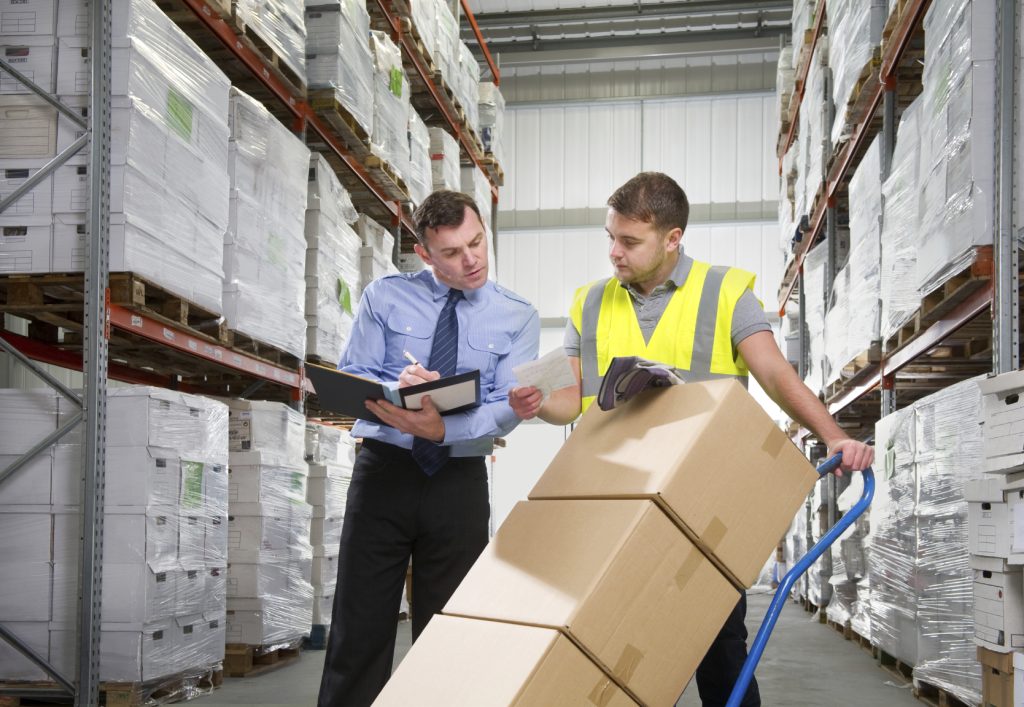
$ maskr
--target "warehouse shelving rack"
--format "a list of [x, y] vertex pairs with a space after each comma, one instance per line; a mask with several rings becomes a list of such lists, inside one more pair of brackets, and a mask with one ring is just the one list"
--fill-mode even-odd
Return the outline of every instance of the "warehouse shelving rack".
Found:
[[[996, 216], [993, 248], [980, 250], [977, 262], [956, 281], [939, 309], [917, 321], [917, 329], [904, 341], [878, 342], [864, 355], [851, 376], [827, 392], [825, 401], [831, 413], [853, 434], [867, 435], [875, 420], [896, 410], [896, 392], [908, 402], [957, 380], [983, 373], [1015, 370], [1020, 366], [1019, 275], [1017, 232], [1013, 225], [1014, 171], [1014, 109], [1017, 102], [1015, 32], [1017, 21], [1015, 3], [999, 3], [998, 33], [1000, 73], [997, 88]], [[887, 24], [879, 56], [869, 61], [857, 97], [853, 99], [848, 115], [853, 128], [851, 137], [832, 153], [816, 199], [784, 274], [778, 301], [780, 317], [794, 296], [800, 297], [801, 360], [807, 352], [804, 311], [803, 265], [806, 255], [823, 233], [834, 235], [840, 206], [846, 197], [849, 180], [872, 140], [882, 135], [882, 179], [887, 178], [896, 136], [898, 103], [909, 96], [920, 73], [918, 64], [922, 21], [931, 0], [909, 0], [900, 4]], [[812, 54], [827, 25], [827, 0], [818, 0], [814, 26], [805, 37], [787, 121], [783, 121], [777, 146], [780, 163], [794, 140]], [[918, 377], [911, 386], [896, 381], [900, 372]], [[801, 440], [810, 434], [800, 428], [793, 436]], [[834, 260], [825, 272], [835, 274]], [[991, 322], [980, 315], [991, 312]]]
[[[44, 301], [45, 288], [33, 282], [26, 285], [33, 295], [17, 307], [17, 316], [30, 320], [28, 337], [0, 328], [0, 348], [82, 411], [71, 415], [62, 426], [0, 472], [0, 484], [81, 424], [86, 441], [83, 460], [82, 545], [79, 578], [76, 676], [63, 675], [0, 623], [0, 640], [7, 642], [52, 678], [53, 686], [13, 687], [0, 685], [0, 695], [25, 695], [38, 699], [73, 697], [75, 706], [98, 705], [99, 679], [101, 583], [102, 579], [107, 379], [246, 398], [263, 388], [267, 398], [285, 399], [301, 409], [306, 394], [312, 391], [301, 364], [266, 358], [259, 349], [244, 352], [221, 337], [188, 325], [187, 303], [174, 309], [177, 315], [152, 310], [142, 301], [112, 302], [109, 270], [111, 51], [111, 0], [91, 0], [89, 45], [92, 58], [89, 113], [87, 121], [0, 59], [0, 73], [5, 71], [87, 132], [0, 204], [0, 213], [88, 144], [90, 185], [86, 237], [86, 265], [73, 296], [56, 305]], [[157, 0], [166, 13], [202, 46], [216, 40], [226, 52], [214, 59], [235, 83], [242, 82], [280, 119], [291, 122], [292, 131], [304, 136], [311, 130], [318, 146], [327, 151], [333, 167], [347, 170], [347, 184], [369, 196], [360, 203], [372, 217], [385, 220], [399, 233], [413, 230], [402, 201], [393, 199], [293, 85], [207, 0]], [[488, 176], [496, 212], [499, 185], [483, 159], [482, 150], [460, 125], [402, 29], [403, 23], [388, 0], [369, 0], [378, 3], [409, 63], [417, 69], [419, 89], [434, 101], [442, 124], [459, 138], [463, 164], [472, 164]], [[47, 372], [39, 362], [84, 371], [82, 393], [73, 391]], [[477, 31], [496, 82], [501, 79]], [[463, 1], [465, 16], [473, 26], [472, 13]]]

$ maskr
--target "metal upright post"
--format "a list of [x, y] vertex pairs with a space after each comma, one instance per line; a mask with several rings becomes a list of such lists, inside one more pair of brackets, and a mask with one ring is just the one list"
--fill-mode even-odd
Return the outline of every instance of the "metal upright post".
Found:
[[[881, 170], [880, 178], [883, 183], [888, 179], [892, 168], [892, 160], [895, 148], [896, 126], [896, 103], [895, 80], [887, 80], [884, 93], [881, 152], [880, 156]], [[891, 376], [885, 376], [882, 381], [881, 392], [881, 404], [880, 415], [884, 417], [896, 411], [896, 401], [895, 378]], [[884, 194], [882, 202], [884, 214]], [[881, 312], [881, 306], [879, 306], [879, 317]]]
[[994, 250], [995, 286], [993, 305], [993, 372], [1000, 373], [1018, 370], [1020, 363], [1019, 274], [1019, 255], [1014, 224], [1014, 133], [1016, 80], [1016, 2], [1002, 2], [1002, 14], [997, 26], [997, 42], [1000, 58], [997, 64], [999, 78], [997, 90], [999, 122], [997, 160], [997, 227], [994, 234], [995, 246]]
[[85, 272], [85, 346], [83, 351], [85, 434], [84, 482], [82, 548], [80, 563], [78, 671], [79, 681], [75, 702], [76, 707], [98, 704], [103, 537], [106, 434], [106, 407], [109, 324], [108, 320], [109, 278], [111, 52], [111, 0], [92, 0], [90, 33], [91, 81], [89, 121], [91, 134], [89, 210], [87, 225], [87, 262]]

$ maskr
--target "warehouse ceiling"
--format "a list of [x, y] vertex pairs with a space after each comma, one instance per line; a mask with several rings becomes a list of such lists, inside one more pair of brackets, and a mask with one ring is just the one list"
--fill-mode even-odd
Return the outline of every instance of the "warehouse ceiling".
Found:
[[[734, 0], [634, 0], [630, 2], [613, 0], [468, 0], [491, 53], [540, 53], [556, 50], [588, 49], [596, 52], [613, 48], [688, 43], [706, 44], [727, 42], [733, 46], [749, 41], [751, 47], [778, 46], [778, 37], [789, 34], [793, 2], [746, 2]], [[463, 38], [474, 44], [467, 22], [463, 22]]]

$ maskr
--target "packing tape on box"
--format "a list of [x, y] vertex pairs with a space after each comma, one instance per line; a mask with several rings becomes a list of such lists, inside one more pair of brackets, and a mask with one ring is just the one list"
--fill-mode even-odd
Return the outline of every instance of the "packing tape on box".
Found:
[[602, 676], [595, 685], [593, 689], [588, 696], [588, 700], [594, 705], [598, 707], [606, 707], [615, 695], [617, 690], [615, 683], [609, 678]]
[[695, 548], [693, 548], [675, 575], [674, 579], [677, 588], [681, 590], [685, 588], [704, 560], [703, 555]]
[[772, 427], [761, 446], [761, 450], [773, 458], [777, 458], [784, 448], [786, 443], [789, 441], [783, 432], [777, 428]]
[[621, 679], [624, 684], [628, 684], [643, 658], [644, 654], [636, 647], [630, 644], [626, 644], [619, 659], [616, 663], [613, 669], [613, 674], [617, 677]]
[[728, 531], [727, 527], [718, 516], [714, 516], [703, 533], [700, 538], [710, 551], [714, 552], [724, 538]]

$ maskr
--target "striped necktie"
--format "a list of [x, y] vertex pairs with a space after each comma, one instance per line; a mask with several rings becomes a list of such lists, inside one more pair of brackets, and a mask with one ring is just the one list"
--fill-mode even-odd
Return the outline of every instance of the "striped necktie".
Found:
[[[429, 370], [437, 371], [442, 378], [454, 375], [456, 371], [458, 350], [458, 325], [456, 305], [463, 297], [462, 290], [450, 289], [446, 303], [440, 313], [434, 333], [428, 366]], [[427, 475], [432, 475], [442, 468], [449, 458], [449, 447], [438, 445], [431, 441], [416, 437], [413, 442], [412, 456]]]

